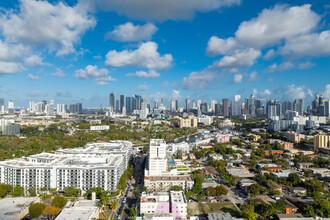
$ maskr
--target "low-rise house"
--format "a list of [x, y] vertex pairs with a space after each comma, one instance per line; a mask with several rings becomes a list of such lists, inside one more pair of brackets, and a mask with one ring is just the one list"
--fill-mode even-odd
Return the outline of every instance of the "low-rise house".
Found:
[[280, 200], [277, 202], [280, 202], [285, 205], [285, 213], [288, 214], [293, 214], [297, 212], [298, 211], [298, 207], [297, 207], [293, 204], [287, 200], [285, 198], [284, 200]]
[[258, 164], [257, 166], [258, 168], [266, 170], [270, 172], [278, 172], [282, 170], [282, 167], [275, 164]]
[[236, 167], [226, 168], [227, 173], [233, 176], [241, 178], [251, 178], [255, 176], [255, 174], [254, 173], [250, 173], [250, 172], [246, 167], [242, 166], [240, 167]]
[[248, 187], [251, 186], [251, 185], [256, 183], [256, 181], [249, 179], [241, 179], [239, 182], [239, 186], [242, 190], [244, 192], [247, 194], [248, 194]]
[[215, 160], [223, 160], [223, 156], [220, 154], [213, 153], [215, 154], [211, 154], [207, 155], [210, 157], [208, 158], [213, 158]]
[[303, 196], [307, 194], [307, 190], [305, 188], [301, 187], [293, 187], [292, 186], [291, 191], [297, 195]]
[[273, 150], [269, 151], [265, 151], [265, 155], [268, 156], [276, 154], [281, 155], [284, 153], [282, 150]]
[[279, 172], [275, 172], [271, 174], [274, 175], [277, 179], [278, 177], [278, 179], [282, 177], [286, 177], [287, 178], [291, 172], [292, 173], [294, 172], [290, 170], [282, 170]]

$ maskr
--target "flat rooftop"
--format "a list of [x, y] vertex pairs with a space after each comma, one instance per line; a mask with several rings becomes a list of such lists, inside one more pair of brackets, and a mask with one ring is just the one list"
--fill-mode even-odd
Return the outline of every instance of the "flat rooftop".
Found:
[[185, 196], [183, 191], [170, 191], [171, 198], [171, 202], [174, 203], [187, 203]]
[[8, 198], [0, 199], [0, 219], [3, 220], [13, 220], [15, 217], [16, 216], [29, 206], [32, 202], [34, 202], [39, 198], [35, 197], [26, 198], [24, 197], [16, 197], [14, 198]]
[[117, 165], [121, 161], [122, 155], [116, 155], [92, 156], [83, 154], [67, 155], [52, 154], [46, 153], [41, 153], [43, 154], [34, 155], [30, 157], [26, 157], [15, 159], [5, 161], [1, 161], [0, 164], [1, 165], [12, 167], [38, 167], [47, 168], [51, 169], [55, 167], [60, 167], [67, 168], [65, 167], [76, 168], [95, 168], [104, 166], [105, 167], [112, 167]]
[[64, 208], [61, 213], [57, 216], [56, 220], [70, 220], [74, 219], [79, 220], [89, 220], [93, 218], [95, 213], [96, 213], [98, 208], [97, 205], [97, 201], [85, 200], [78, 200], [72, 207], [68, 208]]
[[70, 149], [60, 149], [55, 152], [58, 154], [112, 154], [120, 154], [126, 152], [131, 148], [132, 148], [132, 143], [128, 141], [123, 141], [120, 140], [116, 141], [112, 141], [104, 143], [92, 143], [88, 144], [83, 147]]
[[150, 181], [193, 181], [192, 177], [189, 175], [179, 175], [177, 176], [155, 176], [145, 177], [145, 179], [150, 179]]

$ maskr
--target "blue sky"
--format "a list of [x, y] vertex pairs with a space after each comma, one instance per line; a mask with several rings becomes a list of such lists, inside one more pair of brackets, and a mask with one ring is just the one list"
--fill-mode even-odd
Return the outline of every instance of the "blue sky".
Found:
[[152, 0], [110, 0], [55, 1], [12, 0], [0, 2], [0, 96], [15, 102], [17, 106], [27, 106], [29, 100], [40, 101], [54, 99], [56, 103], [66, 103], [83, 102], [84, 106], [108, 106], [108, 94], [113, 91], [117, 95], [122, 94], [129, 96], [136, 94], [158, 101], [162, 98], [183, 100], [187, 98], [205, 100], [231, 98], [236, 94], [246, 97], [253, 93], [260, 98], [277, 98], [281, 100], [292, 100], [296, 98], [304, 98], [308, 103], [317, 92], [330, 99], [330, 26], [329, 22], [330, 3], [325, 0], [300, 1], [216, 0]]

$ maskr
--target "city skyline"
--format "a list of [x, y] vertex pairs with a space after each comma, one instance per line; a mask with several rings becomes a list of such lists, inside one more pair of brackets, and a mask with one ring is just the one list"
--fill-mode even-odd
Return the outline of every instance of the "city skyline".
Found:
[[[132, 96], [139, 94], [150, 100], [166, 100], [168, 106], [171, 99], [178, 100], [181, 106], [187, 97], [191, 100], [221, 100], [227, 98], [232, 101], [237, 93], [246, 98], [253, 93], [259, 98], [264, 100], [268, 98], [291, 101], [301, 98], [310, 103], [317, 94], [322, 94], [326, 99], [330, 99], [329, 68], [330, 55], [329, 8], [324, 1], [292, 1], [288, 4], [275, 1], [253, 2], [230, 0], [225, 3], [215, 0], [213, 5], [208, 1], [190, 3], [169, 4], [159, 12], [159, 0], [145, 8], [147, 1], [141, 1], [134, 6], [140, 10], [131, 11], [133, 6], [124, 2], [115, 6], [105, 1], [67, 1], [66, 3], [54, 1], [33, 1], [21, 0], [2, 2], [0, 33], [0, 81], [1, 85], [0, 94], [6, 101], [13, 100], [16, 106], [27, 106], [30, 100], [57, 100], [57, 103], [83, 103], [85, 107], [107, 107], [109, 103], [109, 93], [114, 92], [120, 101], [119, 95]], [[259, 31], [258, 27], [263, 27], [265, 31]]]

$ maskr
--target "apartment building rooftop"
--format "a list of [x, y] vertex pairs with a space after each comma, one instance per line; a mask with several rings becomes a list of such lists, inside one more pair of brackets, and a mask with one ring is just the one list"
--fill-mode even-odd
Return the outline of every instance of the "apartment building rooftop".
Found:
[[84, 168], [103, 167], [101, 166], [107, 167], [111, 167], [116, 166], [116, 164], [122, 160], [122, 156], [118, 155], [90, 156], [82, 154], [74, 155], [62, 155], [46, 153], [42, 153], [40, 154], [34, 155], [27, 157], [3, 161], [0, 162], [0, 165], [16, 167], [46, 167], [53, 168], [51, 167], [76, 168]]
[[113, 141], [102, 143], [93, 143], [87, 144], [83, 147], [71, 149], [60, 149], [55, 152], [58, 154], [109, 154], [113, 153], [113, 154], [126, 152], [127, 151], [131, 148], [132, 148], [132, 143], [128, 141], [116, 140], [118, 141]]
[[187, 203], [186, 199], [184, 195], [184, 192], [182, 191], [170, 191], [171, 199], [172, 204], [173, 202], [178, 203]]

